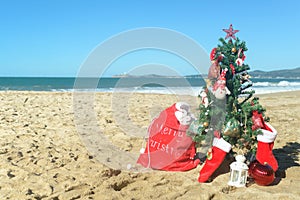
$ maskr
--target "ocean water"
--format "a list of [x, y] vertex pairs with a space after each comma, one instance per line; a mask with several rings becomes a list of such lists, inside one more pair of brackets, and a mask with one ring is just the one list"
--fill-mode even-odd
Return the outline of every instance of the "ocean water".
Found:
[[[80, 90], [80, 91], [103, 92], [124, 92], [147, 93], [178, 94], [184, 94], [197, 96], [206, 82], [201, 78], [176, 78], [172, 77], [168, 78], [164, 77], [125, 77], [103, 78], [98, 79], [96, 78], [63, 78], [19, 77], [0, 77], [0, 91], [71, 91], [69, 92]], [[252, 78], [253, 85], [251, 88], [257, 94], [270, 93], [288, 91], [300, 90], [300, 79], [274, 79]]]

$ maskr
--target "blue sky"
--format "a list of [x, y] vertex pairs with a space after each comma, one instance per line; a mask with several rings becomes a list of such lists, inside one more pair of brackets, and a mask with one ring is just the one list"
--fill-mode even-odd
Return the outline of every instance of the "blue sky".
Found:
[[[300, 5], [299, 0], [276, 0], [262, 1], [258, 0], [246, 1], [237, 0], [225, 1], [191, 0], [187, 1], [169, 0], [117, 0], [104, 1], [98, 0], [46, 0], [42, 1], [36, 0], [0, 0], [0, 76], [76, 76], [82, 64], [92, 51], [100, 44], [115, 35], [129, 30], [146, 27], [158, 27], [170, 29], [183, 34], [193, 39], [209, 53], [211, 49], [219, 44], [218, 39], [226, 35], [222, 30], [232, 23], [234, 29], [241, 30], [235, 35], [246, 42], [248, 49], [245, 62], [250, 65], [251, 70], [259, 69], [267, 71], [272, 70], [299, 67]], [[142, 53], [137, 53], [123, 57], [110, 66], [105, 75], [108, 76], [130, 71], [133, 66], [146, 64], [152, 62], [172, 65], [181, 75], [194, 74], [195, 70], [179, 59], [171, 56], [166, 56], [165, 53], [147, 51]]]

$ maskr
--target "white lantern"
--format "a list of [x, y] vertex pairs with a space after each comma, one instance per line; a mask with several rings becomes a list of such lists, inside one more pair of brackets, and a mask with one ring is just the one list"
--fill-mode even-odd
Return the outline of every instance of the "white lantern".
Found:
[[246, 184], [248, 173], [248, 166], [244, 163], [246, 159], [243, 155], [238, 155], [235, 157], [236, 161], [237, 162], [233, 162], [230, 166], [230, 179], [228, 183], [228, 185], [238, 187], [244, 187]]

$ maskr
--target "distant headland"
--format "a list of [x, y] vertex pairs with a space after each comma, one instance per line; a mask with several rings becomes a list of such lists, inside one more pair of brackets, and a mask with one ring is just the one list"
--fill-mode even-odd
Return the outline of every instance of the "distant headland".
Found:
[[[296, 67], [298, 68], [290, 69], [286, 69], [269, 71], [265, 71], [259, 70], [249, 71], [250, 76], [253, 78], [277, 78], [296, 79], [300, 79], [300, 67]], [[168, 76], [154, 74], [138, 75], [133, 75], [124, 73], [122, 74], [111, 76], [114, 78], [161, 78], [178, 78], [183, 76]], [[207, 74], [198, 74], [194, 75], [188, 75], [184, 76], [183, 77], [188, 78], [206, 78], [207, 76]]]
[[300, 79], [300, 67], [296, 67], [298, 68], [290, 69], [277, 70], [271, 71], [264, 71], [258, 70], [250, 71], [249, 74], [254, 78], [287, 78]]

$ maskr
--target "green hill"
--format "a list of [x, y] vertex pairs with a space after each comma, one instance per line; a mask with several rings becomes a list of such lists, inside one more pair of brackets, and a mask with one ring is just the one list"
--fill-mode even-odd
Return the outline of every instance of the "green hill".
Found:
[[276, 70], [274, 71], [264, 71], [258, 70], [250, 71], [249, 74], [254, 78], [300, 78], [300, 67], [293, 69]]

